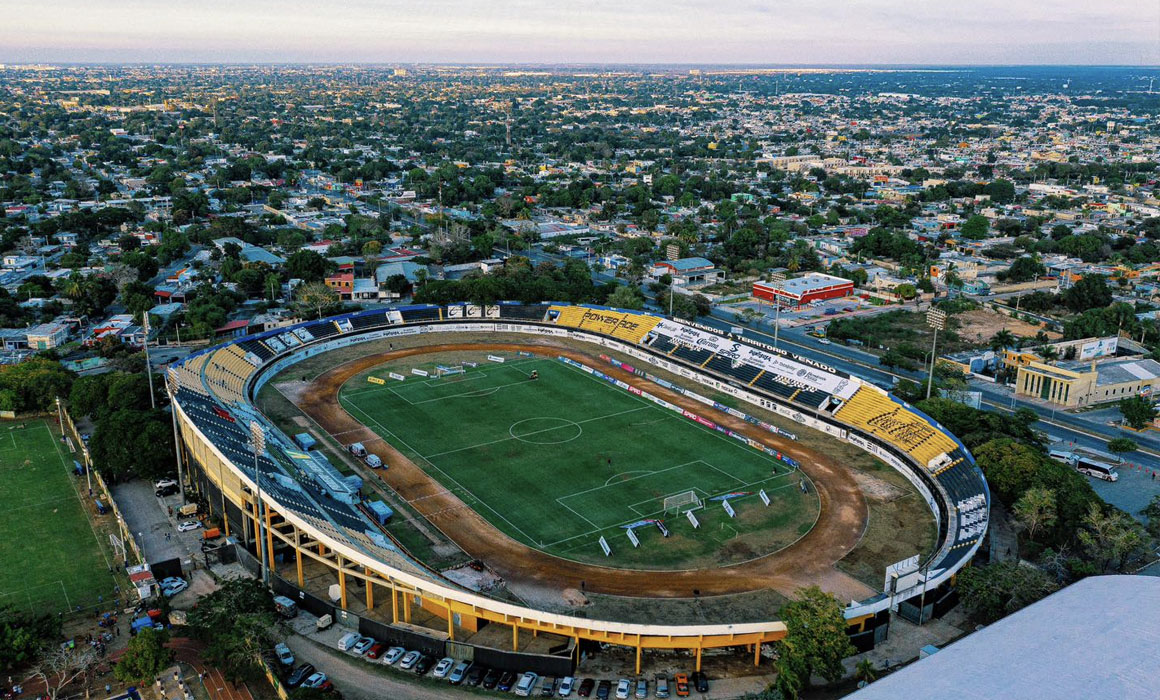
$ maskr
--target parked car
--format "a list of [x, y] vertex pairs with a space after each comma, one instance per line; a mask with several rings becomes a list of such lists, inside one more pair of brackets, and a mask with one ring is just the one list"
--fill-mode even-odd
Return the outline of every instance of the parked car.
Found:
[[697, 671], [692, 674], [691, 680], [693, 685], [699, 693], [706, 693], [709, 689], [709, 683], [706, 674], [700, 671]]
[[464, 679], [463, 684], [472, 687], [480, 686], [488, 672], [487, 668], [483, 666], [473, 666]]
[[414, 671], [417, 675], [425, 675], [432, 667], [435, 663], [434, 657], [426, 654], [421, 654], [421, 655], [415, 666]]
[[176, 528], [178, 532], [186, 532], [196, 530], [202, 526], [200, 521], [190, 520], [179, 523]]
[[544, 677], [542, 682], [541, 693], [540, 693], [542, 697], [552, 697], [555, 695], [556, 685], [556, 679], [553, 677]]
[[456, 661], [450, 657], [443, 657], [435, 666], [432, 675], [436, 678], [445, 678], [450, 672]]
[[532, 672], [526, 672], [520, 676], [514, 687], [514, 695], [521, 697], [527, 697], [531, 695], [538, 680], [538, 675]]
[[335, 646], [341, 651], [348, 651], [361, 640], [361, 636], [353, 632], [342, 635]]
[[397, 647], [390, 647], [382, 657], [382, 663], [389, 665], [396, 663], [406, 652], [405, 648], [396, 646]]
[[173, 484], [155, 489], [155, 497], [163, 497], [173, 495], [179, 493], [179, 488], [177, 484]]
[[510, 692], [512, 689], [516, 682], [516, 673], [511, 671], [506, 671], [502, 673], [496, 686], [497, 689], [502, 692]]
[[569, 697], [575, 688], [575, 677], [567, 676], [560, 680], [559, 686], [556, 693], [561, 697]]
[[160, 581], [159, 586], [162, 592], [165, 597], [171, 597], [187, 589], [190, 586], [186, 580], [176, 577], [169, 577]]
[[402, 658], [399, 664], [400, 668], [407, 670], [414, 668], [422, 654], [418, 651], [408, 651]]
[[502, 674], [496, 669], [488, 669], [482, 680], [482, 688], [489, 690], [495, 689]]
[[675, 693], [677, 697], [687, 697], [690, 693], [688, 680], [688, 676], [683, 673], [679, 673], [674, 676]]
[[622, 678], [618, 681], [615, 694], [616, 700], [628, 700], [631, 692], [632, 686], [631, 682], [627, 679]]
[[612, 689], [612, 685], [611, 681], [604, 679], [597, 684], [596, 691], [596, 698], [599, 700], [609, 700]]
[[635, 698], [648, 698], [648, 680], [641, 678], [636, 681], [635, 688]]
[[463, 683], [469, 672], [473, 664], [468, 661], [461, 661], [454, 666], [448, 675], [448, 681], [453, 685], [459, 685]]
[[662, 673], [656, 674], [654, 679], [655, 683], [655, 698], [668, 698], [670, 693], [668, 676]]
[[369, 649], [375, 645], [377, 641], [370, 637], [362, 637], [352, 646], [351, 651], [357, 655], [364, 655]]
[[591, 695], [595, 687], [596, 683], [593, 678], [584, 678], [581, 682], [577, 691], [577, 696], [586, 698]]
[[368, 659], [379, 659], [388, 648], [385, 642], [377, 642], [371, 646], [365, 654]]
[[284, 643], [278, 643], [275, 647], [275, 653], [281, 664], [288, 667], [294, 666], [295, 658], [288, 646]]
[[302, 683], [302, 687], [307, 688], [320, 688], [327, 680], [326, 674], [321, 672], [316, 672], [312, 674]]
[[288, 677], [285, 684], [290, 688], [297, 688], [310, 676], [315, 673], [315, 668], [312, 664], [304, 663], [295, 669]]
[[161, 489], [169, 487], [177, 487], [179, 483], [175, 480], [171, 479], [162, 479], [157, 481], [154, 485], [155, 489]]

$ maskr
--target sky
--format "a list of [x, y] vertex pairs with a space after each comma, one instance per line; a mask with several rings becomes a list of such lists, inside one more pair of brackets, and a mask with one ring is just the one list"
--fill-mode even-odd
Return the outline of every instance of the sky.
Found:
[[44, 0], [5, 0], [0, 32], [0, 62], [249, 62], [500, 63], [857, 64], [1091, 64], [1160, 65], [1160, 0], [578, 0]]

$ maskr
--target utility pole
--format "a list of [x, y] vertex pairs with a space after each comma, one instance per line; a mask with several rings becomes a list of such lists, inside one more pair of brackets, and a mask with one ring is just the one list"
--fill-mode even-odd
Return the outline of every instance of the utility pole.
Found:
[[265, 437], [263, 427], [256, 421], [251, 421], [250, 426], [251, 439], [250, 444], [254, 457], [254, 472], [256, 487], [256, 500], [259, 540], [262, 580], [265, 585], [269, 586], [269, 577], [267, 557], [267, 546], [265, 530], [261, 484], [261, 474], [259, 466], [259, 455], [266, 449]]
[[946, 312], [932, 307], [927, 314], [927, 323], [934, 331], [932, 346], [930, 366], [926, 398], [930, 399], [933, 382], [933, 371], [936, 359], [937, 335], [940, 330], [944, 330], [946, 326]]

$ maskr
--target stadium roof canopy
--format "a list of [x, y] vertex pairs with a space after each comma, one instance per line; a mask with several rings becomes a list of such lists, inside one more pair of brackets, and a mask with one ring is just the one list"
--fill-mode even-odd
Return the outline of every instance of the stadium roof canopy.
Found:
[[1086, 578], [897, 672], [879, 680], [851, 696], [857, 700], [933, 698], [963, 700], [1081, 698], [1154, 699], [1160, 697], [1160, 677], [1154, 664], [1160, 645], [1160, 578], [1145, 576], [1102, 576]]

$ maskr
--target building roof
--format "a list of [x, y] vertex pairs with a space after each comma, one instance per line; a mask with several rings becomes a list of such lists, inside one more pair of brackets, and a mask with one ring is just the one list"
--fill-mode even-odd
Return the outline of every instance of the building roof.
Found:
[[1086, 578], [905, 668], [875, 682], [851, 696], [857, 700], [886, 700], [930, 698], [964, 700], [1067, 698], [1115, 698], [1125, 700], [1160, 698], [1160, 674], [1156, 674], [1153, 661], [1160, 643], [1160, 579], [1147, 576], [1098, 576]]
[[[802, 277], [789, 279], [780, 284], [780, 288], [788, 294], [799, 297], [810, 292], [842, 285], [853, 285], [852, 281], [843, 278], [821, 273], [810, 273]], [[774, 286], [770, 283], [756, 283], [766, 287]]]
[[658, 262], [657, 264], [669, 266], [678, 271], [688, 271], [714, 267], [713, 263], [707, 259], [702, 257], [690, 257], [673, 260], [667, 260]]

